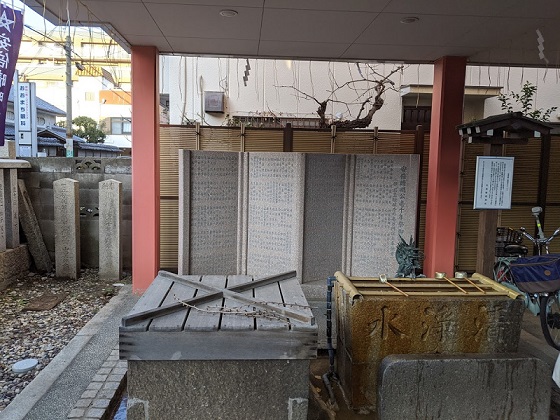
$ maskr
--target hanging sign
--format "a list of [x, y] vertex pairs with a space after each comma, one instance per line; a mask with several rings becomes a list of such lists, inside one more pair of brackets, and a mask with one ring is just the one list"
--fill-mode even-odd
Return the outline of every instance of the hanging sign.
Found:
[[513, 170], [514, 157], [509, 157], [477, 156], [475, 179], [475, 184], [474, 209], [511, 209]]
[[[18, 56], [23, 30], [23, 11], [13, 9], [0, 2], [0, 146], [4, 145], [5, 122], [8, 103], [8, 99]], [[18, 107], [17, 92], [14, 96], [14, 112], [17, 112]]]

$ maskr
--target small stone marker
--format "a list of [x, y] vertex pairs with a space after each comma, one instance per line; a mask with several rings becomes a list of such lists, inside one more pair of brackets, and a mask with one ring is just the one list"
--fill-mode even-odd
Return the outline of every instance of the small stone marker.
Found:
[[55, 246], [55, 253], [56, 275], [59, 277], [65, 277], [73, 279], [77, 279], [79, 275], [80, 263], [80, 236], [79, 201], [79, 184], [77, 181], [67, 178], [53, 182], [54, 198]]
[[122, 272], [121, 226], [122, 212], [122, 183], [113, 179], [99, 182], [99, 275], [101, 279], [120, 280]]
[[17, 374], [25, 373], [30, 371], [34, 369], [38, 364], [38, 360], [36, 359], [25, 359], [15, 363], [12, 367], [12, 371]]

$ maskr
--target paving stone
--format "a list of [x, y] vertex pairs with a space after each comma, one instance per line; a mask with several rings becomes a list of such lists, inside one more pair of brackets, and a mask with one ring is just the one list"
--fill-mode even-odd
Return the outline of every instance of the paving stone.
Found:
[[[90, 398], [94, 398], [97, 396], [98, 390], [96, 389], [87, 389], [82, 395], [81, 398], [83, 399]], [[89, 385], [92, 385], [90, 384], [89, 383], [88, 387], [89, 388]]]
[[122, 379], [123, 375], [113, 374], [112, 374], [108, 376], [107, 380], [109, 381], [120, 382]]
[[110, 389], [117, 390], [120, 385], [120, 382], [107, 382], [103, 384], [103, 389]]
[[80, 408], [75, 408], [73, 409], [72, 409], [68, 416], [69, 419], [78, 418], [80, 418], [84, 416], [85, 410]]
[[103, 382], [107, 380], [108, 375], [103, 375], [95, 374], [92, 380], [94, 382]]
[[117, 361], [115, 360], [106, 360], [102, 365], [102, 367], [107, 367], [111, 368], [115, 366], [117, 363]]
[[109, 375], [111, 372], [111, 368], [105, 367], [101, 367], [97, 372], [98, 375]]
[[93, 400], [92, 398], [83, 398], [79, 400], [78, 400], [75, 406], [77, 408], [88, 408], [91, 404]]
[[115, 393], [116, 390], [112, 389], [102, 389], [98, 392], [97, 397], [98, 398], [106, 398], [111, 399], [114, 397]]
[[110, 403], [110, 399], [106, 398], [104, 399], [97, 399], [93, 401], [92, 407], [95, 408], [106, 408], [108, 407]]
[[103, 382], [92, 382], [88, 385], [87, 389], [94, 390], [99, 390], [103, 386]]
[[128, 369], [125, 367], [117, 367], [113, 369], [111, 373], [117, 375], [124, 375], [126, 374]]
[[99, 419], [103, 417], [105, 413], [105, 409], [97, 408], [91, 408], [87, 411], [86, 415], [89, 417], [99, 418], [97, 419]]

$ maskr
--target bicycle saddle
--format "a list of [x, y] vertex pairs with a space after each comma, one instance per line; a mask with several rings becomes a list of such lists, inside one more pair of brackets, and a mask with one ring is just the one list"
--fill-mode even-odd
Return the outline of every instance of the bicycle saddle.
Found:
[[528, 247], [524, 245], [513, 244], [509, 244], [504, 247], [504, 251], [509, 254], [512, 255], [526, 255], [528, 252]]

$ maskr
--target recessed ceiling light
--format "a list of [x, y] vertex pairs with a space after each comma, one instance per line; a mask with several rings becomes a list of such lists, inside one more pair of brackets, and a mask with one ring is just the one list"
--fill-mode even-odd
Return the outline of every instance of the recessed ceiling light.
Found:
[[229, 9], [224, 9], [219, 12], [222, 17], [226, 17], [230, 18], [235, 16], [239, 13], [235, 10]]
[[407, 24], [415, 23], [419, 21], [419, 18], [414, 16], [408, 16], [410, 17], [405, 17], [400, 20], [400, 23]]

